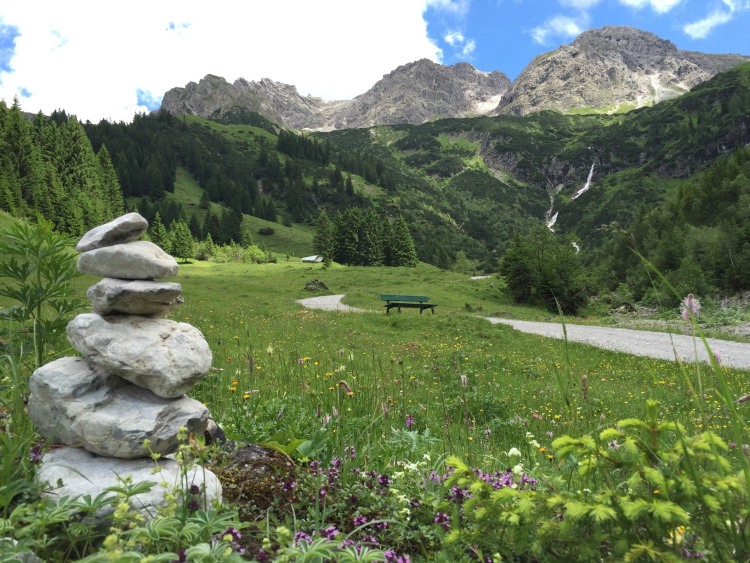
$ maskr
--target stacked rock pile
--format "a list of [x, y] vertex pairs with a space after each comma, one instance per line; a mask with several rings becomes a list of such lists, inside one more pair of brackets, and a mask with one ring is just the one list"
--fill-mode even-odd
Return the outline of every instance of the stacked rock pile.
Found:
[[[164, 482], [182, 488], [198, 485], [208, 501], [221, 498], [221, 485], [214, 474], [203, 468], [192, 468], [186, 479], [175, 460], [160, 459], [156, 470], [150, 454], [170, 454], [177, 450], [179, 428], [184, 427], [191, 433], [203, 435], [211, 414], [203, 404], [184, 395], [211, 369], [212, 353], [202, 333], [193, 326], [161, 317], [182, 302], [180, 284], [153, 280], [174, 277], [179, 269], [176, 260], [150, 241], [137, 240], [148, 227], [147, 221], [137, 213], [130, 213], [86, 233], [77, 245], [79, 271], [105, 278], [87, 290], [94, 312], [79, 315], [67, 325], [67, 339], [83, 357], [64, 357], [38, 368], [30, 379], [29, 414], [40, 434], [50, 442], [71, 447], [53, 448], [44, 455], [38, 480], [54, 485], [61, 479], [63, 486], [50, 493], [58, 496], [97, 495], [107, 487], [118, 485], [118, 478], [130, 476], [136, 481]], [[136, 498], [137, 508], [147, 514], [163, 501], [164, 489], [155, 486], [151, 492]]]

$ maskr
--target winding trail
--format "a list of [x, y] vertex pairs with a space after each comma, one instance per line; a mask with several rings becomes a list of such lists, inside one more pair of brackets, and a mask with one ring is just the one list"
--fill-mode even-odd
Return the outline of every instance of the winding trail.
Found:
[[[691, 362], [698, 360], [704, 362], [709, 362], [708, 353], [703, 342], [690, 336], [639, 330], [582, 325], [565, 324], [567, 339], [572, 342], [578, 342], [610, 350], [671, 361], [677, 360]], [[709, 338], [707, 342], [712, 351], [719, 360], [722, 366], [750, 370], [750, 344]], [[507, 325], [522, 332], [560, 339], [564, 339], [563, 326], [559, 323], [552, 323], [516, 320], [493, 317], [486, 317], [490, 323]], [[345, 294], [339, 294], [296, 300], [301, 305], [308, 308], [333, 311], [354, 312], [368, 312], [368, 310], [353, 307], [340, 303]]]
[[[606, 349], [642, 356], [673, 361], [677, 360], [691, 362], [697, 360], [708, 363], [709, 357], [705, 345], [700, 339], [691, 336], [639, 330], [582, 325], [565, 324], [568, 341], [579, 342]], [[743, 369], [750, 369], [750, 344], [709, 338], [706, 340], [713, 353], [719, 359], [721, 366]], [[504, 324], [522, 332], [560, 339], [564, 339], [563, 326], [559, 323], [551, 323], [516, 320], [492, 317], [486, 319], [494, 324]]]
[[341, 303], [341, 300], [346, 294], [340, 294], [338, 295], [333, 295], [321, 296], [297, 300], [296, 302], [307, 308], [333, 311], [356, 312], [367, 312], [367, 310], [353, 307]]

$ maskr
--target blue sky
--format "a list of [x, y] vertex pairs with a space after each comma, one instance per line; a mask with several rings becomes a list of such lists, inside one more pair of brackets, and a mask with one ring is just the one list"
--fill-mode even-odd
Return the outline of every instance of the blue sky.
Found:
[[24, 111], [49, 113], [60, 108], [85, 120], [130, 121], [135, 113], [156, 109], [165, 91], [213, 73], [228, 80], [268, 78], [296, 86], [301, 95], [313, 95], [327, 100], [348, 99], [364, 92], [396, 67], [424, 58], [445, 64], [466, 61], [483, 71], [501, 70], [513, 80], [535, 56], [572, 42], [581, 31], [611, 25], [626, 25], [646, 30], [672, 41], [680, 49], [719, 53], [750, 53], [750, 0], [273, 0], [213, 0], [208, 4], [194, 0], [65, 0], [32, 0], [0, 4], [0, 97], [9, 105], [17, 96]]

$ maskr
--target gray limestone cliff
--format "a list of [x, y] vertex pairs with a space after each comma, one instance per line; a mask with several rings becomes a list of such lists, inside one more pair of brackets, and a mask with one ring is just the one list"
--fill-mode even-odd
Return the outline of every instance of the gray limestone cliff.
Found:
[[651, 33], [627, 27], [604, 27], [583, 32], [570, 44], [536, 57], [515, 80], [495, 111], [500, 114], [522, 115], [547, 109], [565, 112], [575, 109], [590, 109], [600, 111], [624, 111], [651, 104], [680, 95], [715, 75], [750, 58], [742, 55], [709, 54], [678, 50], [674, 44]]

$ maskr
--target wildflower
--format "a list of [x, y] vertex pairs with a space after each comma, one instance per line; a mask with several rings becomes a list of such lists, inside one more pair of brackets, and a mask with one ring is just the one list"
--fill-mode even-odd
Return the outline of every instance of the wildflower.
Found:
[[446, 513], [442, 512], [438, 512], [435, 517], [434, 520], [435, 523], [440, 525], [443, 529], [447, 531], [450, 527], [450, 518]]
[[320, 530], [320, 535], [325, 538], [329, 540], [333, 539], [340, 533], [338, 529], [337, 530], [335, 526], [332, 525]]
[[296, 481], [288, 481], [290, 482], [285, 482], [283, 486], [282, 485], [282, 490], [285, 492], [290, 492], [296, 487], [297, 483]]
[[681, 312], [682, 316], [685, 321], [689, 321], [691, 317], [696, 317], [699, 315], [701, 307], [699, 300], [691, 293], [689, 293], [682, 302], [681, 307]]
[[509, 457], [519, 457], [522, 455], [520, 451], [517, 448], [513, 447], [508, 450], [508, 451], [506, 455]]
[[367, 523], [368, 519], [363, 515], [358, 515], [354, 517], [353, 522], [354, 526], [356, 527], [361, 526]]
[[300, 544], [303, 542], [308, 544], [312, 543], [313, 539], [310, 535], [303, 531], [297, 531], [294, 536], [294, 541], [296, 544]]
[[33, 444], [30, 451], [30, 462], [33, 464], [41, 463], [43, 455], [42, 450], [42, 444], [37, 442], [37, 443]]
[[188, 503], [187, 507], [190, 512], [194, 512], [198, 510], [199, 506], [199, 504], [196, 499], [191, 499]]
[[414, 419], [412, 415], [413, 414], [407, 414], [406, 419], [406, 427], [407, 429], [411, 429], [413, 427], [414, 423]]
[[269, 343], [269, 345], [266, 349], [267, 354], [272, 355], [274, 351], [274, 348]]

